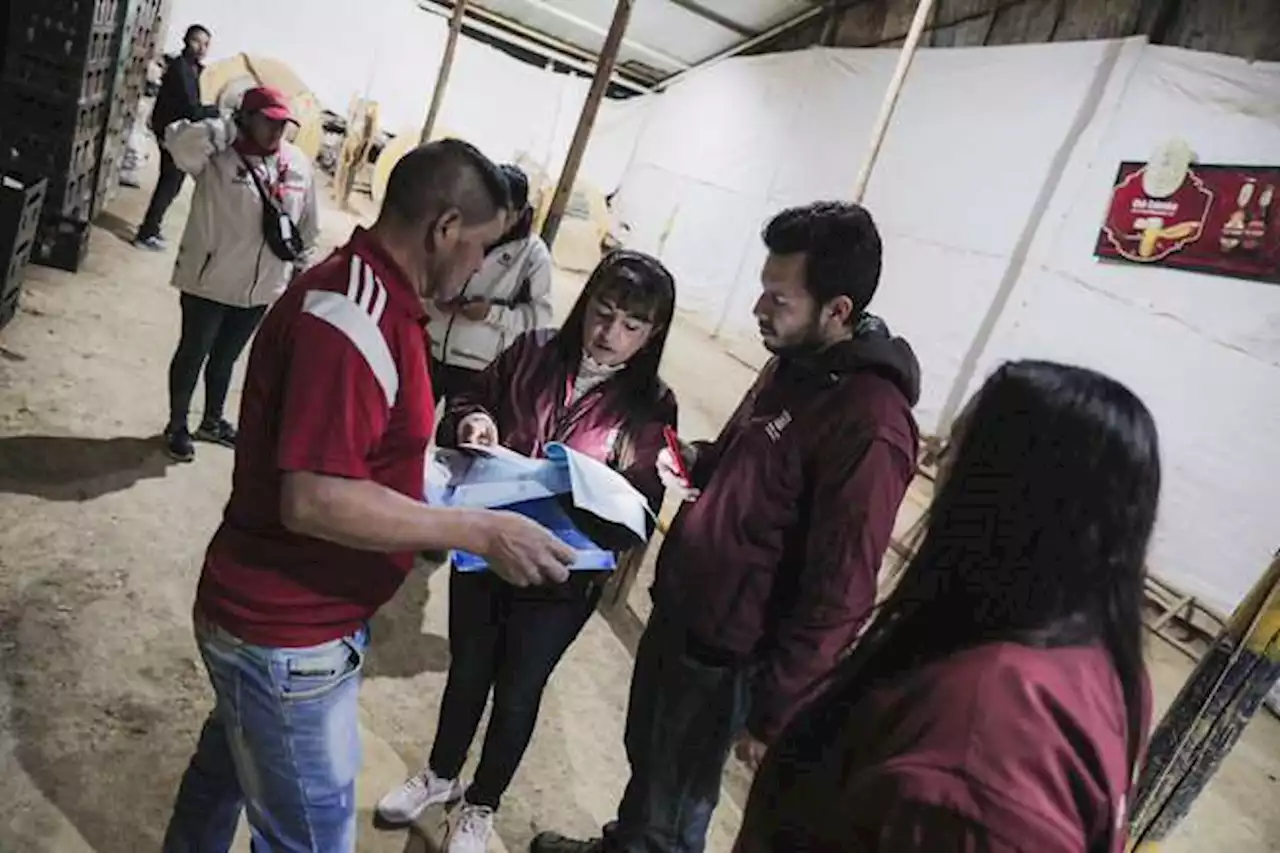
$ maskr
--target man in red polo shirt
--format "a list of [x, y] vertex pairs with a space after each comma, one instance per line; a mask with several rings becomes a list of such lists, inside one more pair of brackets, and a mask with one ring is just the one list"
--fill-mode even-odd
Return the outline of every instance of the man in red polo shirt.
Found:
[[256, 853], [344, 853], [355, 850], [354, 782], [360, 765], [357, 693], [370, 616], [391, 597], [411, 568], [414, 552], [457, 548], [485, 555], [504, 578], [519, 585], [564, 581], [572, 552], [540, 527], [515, 514], [427, 507], [423, 503], [425, 453], [434, 427], [423, 300], [453, 298], [482, 262], [484, 249], [503, 233], [507, 188], [497, 168], [470, 145], [450, 140], [419, 147], [405, 156], [393, 171], [380, 217], [371, 230], [357, 230], [349, 244], [298, 279], [269, 312], [253, 345], [244, 387], [232, 496], [206, 556], [195, 605], [196, 638], [217, 697], [179, 791], [163, 849], [220, 853], [229, 849], [241, 808], [246, 806]]

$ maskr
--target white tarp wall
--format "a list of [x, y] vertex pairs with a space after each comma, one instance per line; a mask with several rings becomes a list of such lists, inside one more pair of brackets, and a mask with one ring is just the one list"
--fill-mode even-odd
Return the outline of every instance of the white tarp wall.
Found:
[[[352, 97], [367, 95], [378, 102], [383, 128], [390, 132], [418, 134], [425, 118], [447, 37], [447, 20], [419, 9], [413, 0], [376, 0], [363, 4], [334, 0], [174, 0], [166, 45], [169, 52], [179, 51], [186, 26], [197, 22], [214, 31], [210, 62], [241, 53], [270, 57], [287, 63], [329, 110], [345, 116]], [[470, 141], [498, 161], [510, 161], [526, 153], [553, 177], [559, 173], [590, 82], [578, 76], [554, 73], [520, 61], [465, 36], [459, 44], [437, 128]], [[634, 144], [635, 119], [648, 105], [603, 103], [595, 139], [580, 174], [607, 193], [616, 188]]]
[[[1280, 286], [1169, 270], [1100, 264], [1091, 255], [1119, 161], [1145, 158], [1172, 136], [1186, 137], [1204, 163], [1280, 163], [1280, 68], [1131, 41], [923, 51], [916, 58], [864, 201], [879, 221], [886, 245], [885, 274], [873, 309], [913, 342], [924, 368], [924, 397], [917, 412], [926, 431], [935, 429], [951, 391], [971, 391], [1001, 359], [1043, 356], [1099, 368], [1130, 384], [1153, 409], [1162, 430], [1166, 486], [1152, 563], [1157, 573], [1222, 609], [1230, 609], [1257, 579], [1277, 545], [1276, 508], [1280, 499]], [[658, 252], [679, 277], [681, 309], [753, 363], [763, 360], [750, 314], [763, 250], [757, 233], [768, 216], [785, 205], [849, 195], [898, 52], [821, 50], [727, 61], [652, 99], [617, 203], [638, 248]]]

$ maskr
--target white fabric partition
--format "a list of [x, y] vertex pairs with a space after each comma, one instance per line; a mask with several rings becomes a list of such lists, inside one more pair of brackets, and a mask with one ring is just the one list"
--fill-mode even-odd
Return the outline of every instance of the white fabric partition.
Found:
[[1119, 160], [1144, 158], [1174, 135], [1188, 139], [1203, 163], [1280, 164], [1280, 64], [1259, 64], [1172, 48], [1147, 46], [1126, 56], [1113, 74], [1107, 95], [1075, 151], [1017, 283], [1013, 298], [983, 354], [975, 383], [1002, 359], [1026, 356], [1054, 358], [1098, 368], [1129, 384], [1151, 408], [1160, 427], [1165, 477], [1161, 517], [1151, 563], [1179, 586], [1225, 609], [1232, 607], [1259, 577], [1280, 542], [1280, 364], [1280, 286], [1171, 270], [1095, 262], [1091, 253]]
[[[1143, 159], [1174, 135], [1188, 139], [1204, 162], [1276, 164], [1280, 159], [1280, 67], [1129, 41], [924, 51], [917, 56], [870, 183], [866, 203], [878, 219], [886, 244], [885, 274], [873, 308], [911, 340], [922, 360], [925, 392], [918, 413], [924, 428], [933, 430], [968, 358], [977, 364], [961, 391], [972, 391], [1000, 360], [1042, 356], [1096, 367], [1129, 383], [1154, 411], [1161, 427], [1166, 471], [1163, 510], [1152, 562], [1160, 574], [1224, 610], [1233, 606], [1256, 579], [1277, 545], [1276, 509], [1280, 502], [1280, 321], [1280, 286], [1162, 269], [1100, 264], [1091, 254], [1119, 160]], [[787, 204], [848, 196], [897, 52], [818, 50], [728, 61], [653, 98], [620, 192], [620, 211], [632, 224], [635, 247], [657, 252], [679, 277], [681, 309], [751, 362], [763, 361], [751, 315], [763, 250], [757, 233], [769, 215]]]

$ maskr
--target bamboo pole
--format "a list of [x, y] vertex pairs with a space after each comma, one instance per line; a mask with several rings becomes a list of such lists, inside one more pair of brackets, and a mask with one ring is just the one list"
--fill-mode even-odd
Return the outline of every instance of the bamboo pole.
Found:
[[853, 202], [862, 203], [874, 165], [880, 151], [905, 80], [919, 43], [933, 9], [934, 0], [919, 0], [916, 10], [873, 130], [868, 151], [854, 185]]
[[1145, 764], [1139, 778], [1132, 813], [1130, 849], [1145, 853], [1154, 853], [1188, 813], [1280, 676], [1280, 554], [1233, 614], [1221, 634], [1193, 672], [1152, 735]]
[[570, 148], [542, 228], [542, 239], [552, 247], [572, 191], [599, 108], [609, 83], [634, 4], [634, 0], [617, 0], [612, 21], [605, 42], [598, 59], [595, 73], [578, 121]]
[[420, 139], [421, 144], [429, 142], [442, 105], [456, 51], [458, 40], [461, 32], [467, 0], [455, 0], [449, 24], [449, 29], [441, 64], [434, 87], [431, 101]]

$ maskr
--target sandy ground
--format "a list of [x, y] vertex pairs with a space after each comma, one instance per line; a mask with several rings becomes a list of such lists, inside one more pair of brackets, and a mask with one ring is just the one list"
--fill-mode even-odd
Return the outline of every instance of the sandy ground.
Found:
[[[125, 853], [158, 848], [175, 790], [211, 697], [191, 639], [189, 612], [202, 552], [230, 488], [231, 453], [203, 446], [194, 465], [170, 465], [155, 438], [165, 418], [165, 369], [177, 336], [177, 298], [167, 285], [173, 257], [134, 251], [124, 241], [146, 202], [146, 192], [125, 191], [94, 235], [90, 260], [77, 276], [33, 267], [19, 316], [0, 336], [0, 804], [0, 853]], [[494, 849], [520, 850], [544, 827], [586, 834], [611, 816], [625, 778], [621, 730], [631, 661], [623, 643], [600, 618], [593, 619], [552, 680], [533, 745], [500, 815]], [[441, 815], [429, 815], [416, 832], [375, 831], [369, 819], [375, 798], [423, 761], [430, 744], [448, 659], [442, 573], [423, 565], [376, 620], [361, 702], [366, 766], [360, 780], [360, 851], [399, 853], [431, 849]], [[1274, 807], [1280, 787], [1280, 723], [1264, 715], [1251, 728], [1169, 850], [1251, 853], [1280, 849], [1280, 817]], [[671, 336], [666, 373], [681, 398], [682, 433], [690, 437], [711, 436], [751, 380], [751, 373], [697, 330], [680, 323]], [[731, 767], [709, 849], [728, 851], [746, 777]], [[1156, 643], [1151, 662], [1159, 698], [1167, 703], [1190, 668], [1178, 654]], [[348, 234], [354, 219], [331, 210], [325, 212], [325, 240], [336, 245]], [[573, 298], [576, 276], [560, 277], [556, 296], [562, 306]], [[169, 216], [169, 232], [176, 237], [186, 212], [184, 195]], [[637, 610], [648, 612], [642, 590], [631, 597]], [[917, 497], [903, 515], [920, 511]]]

